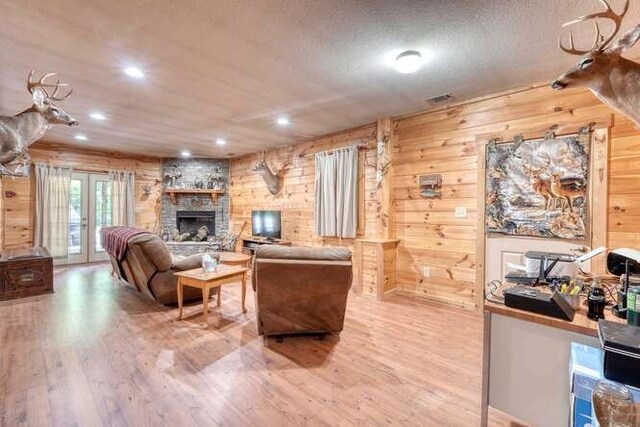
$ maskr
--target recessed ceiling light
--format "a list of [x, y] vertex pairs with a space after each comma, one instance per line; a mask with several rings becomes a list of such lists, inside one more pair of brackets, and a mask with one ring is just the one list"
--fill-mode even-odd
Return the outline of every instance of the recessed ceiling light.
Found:
[[136, 67], [128, 67], [123, 70], [125, 74], [133, 78], [142, 79], [145, 75], [143, 71]]
[[413, 73], [419, 70], [423, 64], [423, 59], [421, 53], [415, 50], [410, 50], [400, 53], [396, 58], [394, 64], [394, 68], [400, 73], [406, 74]]
[[181, 156], [186, 158], [191, 156], [191, 153], [189, 151], [185, 150], [181, 152]]
[[78, 134], [73, 137], [77, 140], [82, 141], [86, 141], [88, 139], [87, 136], [86, 136], [82, 134]]
[[282, 117], [277, 118], [276, 123], [281, 126], [286, 126], [290, 124], [290, 122], [289, 118], [285, 116], [280, 116]]
[[102, 121], [106, 119], [106, 116], [103, 114], [99, 112], [93, 112], [88, 115], [92, 118], [92, 119]]
[[224, 145], [226, 144], [226, 140], [225, 140], [221, 138], [220, 138], [216, 140], [216, 144], [219, 145]]

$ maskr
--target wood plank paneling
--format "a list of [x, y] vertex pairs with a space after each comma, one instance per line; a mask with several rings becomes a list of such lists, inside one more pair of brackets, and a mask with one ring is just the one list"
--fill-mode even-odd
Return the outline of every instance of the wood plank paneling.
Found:
[[[106, 172], [110, 170], [135, 170], [135, 180], [136, 222], [139, 227], [151, 230], [156, 230], [158, 224], [160, 185], [157, 180], [161, 178], [161, 159], [155, 158], [134, 157], [120, 154], [88, 149], [84, 150], [73, 147], [43, 142], [38, 142], [31, 147], [29, 152], [34, 163], [40, 162], [55, 165], [68, 166], [80, 171]], [[2, 213], [4, 217], [3, 237], [4, 247], [9, 248], [27, 247], [33, 245], [33, 241], [35, 214], [35, 180], [33, 170], [29, 177], [12, 179], [7, 177], [3, 178], [2, 205]], [[152, 191], [151, 195], [145, 195], [143, 189], [145, 185], [151, 185]]]
[[[273, 209], [282, 211], [282, 238], [289, 240], [295, 245], [316, 246], [343, 246], [355, 251], [355, 239], [320, 238], [315, 235], [314, 226], [315, 174], [315, 153], [358, 144], [368, 144], [370, 148], [360, 151], [360, 193], [358, 238], [370, 238], [376, 236], [377, 213], [375, 172], [376, 158], [375, 139], [376, 125], [371, 125], [272, 151], [268, 153], [268, 161], [276, 166], [287, 162], [292, 164], [283, 173], [283, 183], [281, 193], [276, 196], [270, 195], [261, 177], [250, 169], [257, 160], [255, 155], [239, 157], [231, 160], [231, 220], [247, 220], [247, 226], [242, 237], [251, 236], [251, 210], [256, 209]], [[367, 257], [364, 263], [366, 270], [363, 277], [365, 282], [375, 282], [376, 265]], [[362, 290], [367, 294], [367, 288]]]
[[[640, 133], [629, 120], [614, 113], [600, 102], [587, 89], [573, 89], [557, 92], [544, 85], [483, 98], [394, 120], [392, 140], [393, 161], [391, 222], [392, 228], [391, 237], [401, 240], [396, 261], [397, 283], [406, 294], [417, 295], [442, 303], [472, 309], [477, 308], [481, 293], [481, 284], [475, 274], [481, 260], [477, 260], [478, 244], [479, 199], [484, 193], [483, 185], [478, 185], [478, 151], [490, 138], [499, 137], [507, 140], [522, 132], [526, 138], [540, 137], [551, 128], [559, 135], [577, 132], [579, 127], [593, 122], [596, 127], [610, 127], [608, 200], [593, 200], [607, 205], [607, 245], [612, 248], [621, 246], [640, 247], [640, 211], [633, 204], [640, 194]], [[351, 242], [316, 238], [313, 231], [314, 173], [312, 158], [303, 161], [286, 173], [283, 194], [278, 198], [270, 197], [258, 176], [249, 171], [253, 158], [245, 157], [232, 161], [232, 216], [249, 220], [250, 210], [256, 208], [273, 208], [283, 210], [285, 238], [293, 240], [294, 244], [323, 245], [341, 244], [353, 247]], [[360, 218], [363, 237], [375, 238], [377, 205], [374, 170], [366, 167], [364, 217]], [[308, 153], [342, 146], [357, 135], [347, 133], [294, 146], [288, 151]], [[421, 198], [418, 183], [420, 174], [440, 173], [443, 179], [442, 198], [428, 200]], [[375, 280], [375, 262], [371, 255], [363, 254], [363, 284]], [[455, 207], [467, 207], [467, 218], [454, 218]], [[366, 163], [375, 165], [375, 152], [368, 151]], [[421, 277], [424, 266], [431, 266], [431, 277]], [[285, 157], [287, 149], [276, 151], [276, 157]], [[375, 131], [372, 126], [358, 136]], [[373, 292], [364, 285], [363, 293]]]
[[[493, 136], [509, 139], [519, 132], [529, 138], [541, 136], [551, 127], [559, 134], [574, 132], [581, 126], [592, 122], [608, 127], [614, 114], [587, 90], [575, 89], [555, 92], [546, 85], [435, 110], [396, 120], [394, 184], [394, 237], [401, 240], [398, 256], [398, 281], [405, 293], [422, 296], [442, 303], [475, 309], [481, 296], [481, 285], [475, 277], [478, 233], [478, 199], [483, 193], [482, 186], [476, 184], [478, 177], [477, 150]], [[609, 171], [609, 198], [608, 245], [612, 247], [626, 243], [637, 246], [640, 240], [632, 234], [640, 231], [639, 213], [633, 206], [633, 201], [640, 193], [640, 133], [630, 125], [629, 121], [616, 115], [613, 121]], [[437, 201], [420, 198], [417, 183], [420, 174], [442, 173], [443, 179], [443, 197]], [[454, 218], [454, 209], [459, 206], [468, 208], [468, 218]], [[431, 267], [431, 277], [422, 278], [422, 269], [427, 266]], [[594, 203], [607, 203], [597, 199]]]

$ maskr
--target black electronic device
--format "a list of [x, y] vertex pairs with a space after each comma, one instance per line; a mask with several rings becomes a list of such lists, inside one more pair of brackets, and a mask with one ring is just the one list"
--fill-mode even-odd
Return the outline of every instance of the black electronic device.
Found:
[[281, 211], [254, 210], [252, 213], [252, 235], [255, 237], [262, 237], [271, 240], [281, 238]]
[[575, 315], [575, 311], [564, 297], [559, 292], [547, 293], [531, 287], [518, 285], [504, 290], [504, 302], [506, 306], [523, 310], [566, 320], [572, 321]]

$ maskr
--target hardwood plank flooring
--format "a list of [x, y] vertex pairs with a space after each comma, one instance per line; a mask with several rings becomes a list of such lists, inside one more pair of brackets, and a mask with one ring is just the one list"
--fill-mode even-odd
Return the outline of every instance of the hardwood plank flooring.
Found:
[[[386, 302], [350, 295], [344, 329], [340, 336], [329, 336], [323, 341], [307, 337], [264, 342], [257, 332], [252, 294], [247, 297], [248, 313], [242, 314], [240, 304], [240, 284], [224, 286], [220, 310], [211, 304], [208, 330], [200, 326], [201, 304], [185, 306], [185, 320], [177, 322], [177, 308], [167, 308], [113, 281], [106, 265], [56, 269], [54, 294], [0, 303], [0, 425], [58, 426], [141, 425], [180, 425], [271, 426], [288, 425], [336, 426], [364, 425], [479, 426], [481, 369], [481, 319], [478, 314], [440, 307], [405, 297], [395, 297]], [[495, 424], [507, 423], [506, 418], [497, 414]]]

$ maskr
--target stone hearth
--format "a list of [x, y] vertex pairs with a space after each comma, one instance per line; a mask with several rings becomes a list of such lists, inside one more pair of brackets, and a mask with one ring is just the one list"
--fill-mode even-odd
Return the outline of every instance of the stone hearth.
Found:
[[169, 241], [167, 245], [169, 249], [174, 255], [183, 256], [188, 256], [199, 253], [212, 252], [216, 252], [220, 250], [212, 244], [208, 242], [175, 242]]

